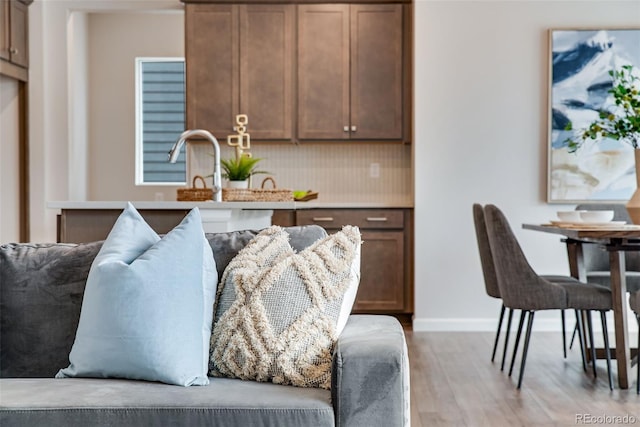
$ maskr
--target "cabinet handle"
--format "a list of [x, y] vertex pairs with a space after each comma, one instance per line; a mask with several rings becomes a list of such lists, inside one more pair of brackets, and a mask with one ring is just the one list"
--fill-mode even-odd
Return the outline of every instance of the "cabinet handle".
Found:
[[14, 47], [10, 47], [9, 50], [10, 53], [14, 55], [17, 55], [18, 53], [18, 49]]
[[334, 218], [332, 217], [314, 217], [311, 219], [315, 222], [330, 222], [334, 221]]
[[354, 125], [351, 126], [351, 131], [354, 132], [358, 131], [357, 130], [357, 127]]
[[388, 221], [388, 218], [384, 217], [367, 217], [366, 220], [372, 222], [384, 222]]
[[344, 126], [343, 131], [345, 132], [349, 132], [349, 126]]

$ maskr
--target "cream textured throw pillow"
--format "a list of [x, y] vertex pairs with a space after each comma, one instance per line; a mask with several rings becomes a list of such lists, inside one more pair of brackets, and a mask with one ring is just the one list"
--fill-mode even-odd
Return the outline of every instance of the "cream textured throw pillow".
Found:
[[210, 375], [233, 377], [306, 387], [330, 388], [332, 353], [337, 337], [336, 329], [344, 295], [354, 280], [353, 264], [359, 261], [361, 238], [358, 227], [346, 226], [341, 231], [319, 240], [298, 254], [290, 247], [288, 233], [277, 225], [261, 231], [227, 266], [219, 286], [214, 326], [211, 341]]

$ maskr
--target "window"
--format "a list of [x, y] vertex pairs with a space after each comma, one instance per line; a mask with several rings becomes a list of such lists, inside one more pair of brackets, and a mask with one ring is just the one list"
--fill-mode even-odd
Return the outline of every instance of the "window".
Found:
[[185, 129], [185, 75], [183, 58], [136, 58], [135, 68], [136, 80], [136, 185], [185, 185], [186, 168], [185, 155], [184, 153], [175, 164], [168, 163], [168, 152]]

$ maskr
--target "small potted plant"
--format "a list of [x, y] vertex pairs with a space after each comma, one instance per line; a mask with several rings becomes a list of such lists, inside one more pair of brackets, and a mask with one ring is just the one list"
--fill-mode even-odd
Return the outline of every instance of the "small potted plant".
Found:
[[249, 180], [252, 175], [268, 173], [269, 172], [257, 170], [257, 165], [262, 159], [243, 155], [237, 158], [221, 159], [222, 177], [228, 179], [230, 188], [248, 188], [249, 184]]

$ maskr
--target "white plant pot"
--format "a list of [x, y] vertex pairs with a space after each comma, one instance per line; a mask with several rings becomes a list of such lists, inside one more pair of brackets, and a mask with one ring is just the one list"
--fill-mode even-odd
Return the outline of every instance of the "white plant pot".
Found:
[[227, 188], [240, 189], [245, 189], [249, 188], [249, 182], [248, 180], [244, 180], [242, 181], [228, 181], [227, 186]]

